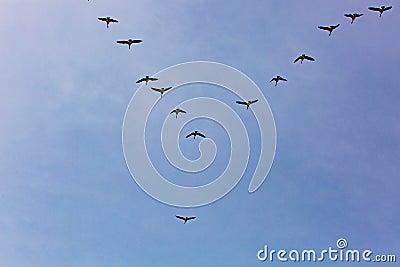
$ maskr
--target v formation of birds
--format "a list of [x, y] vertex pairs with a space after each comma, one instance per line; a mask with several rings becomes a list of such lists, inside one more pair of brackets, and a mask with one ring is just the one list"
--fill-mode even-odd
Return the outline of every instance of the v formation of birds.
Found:
[[[133, 44], [137, 44], [142, 43], [142, 39], [129, 39], [125, 40], [118, 40], [117, 44], [128, 45], [129, 50]], [[378, 12], [380, 18], [383, 13], [393, 8], [390, 6], [381, 6], [379, 7], [368, 7], [369, 11]], [[340, 25], [338, 22], [338, 24], [326, 26], [318, 26], [318, 29], [323, 30], [329, 32], [329, 36], [331, 36], [332, 32], [338, 28]], [[106, 26], [108, 29], [111, 23], [119, 23], [119, 20], [109, 17], [100, 17], [97, 19], [106, 23]], [[295, 59], [293, 63], [297, 63], [299, 60], [301, 65], [305, 59], [312, 62], [316, 60], [315, 59], [303, 53]], [[353, 24], [355, 20], [359, 18], [365, 14], [359, 13], [348, 13], [343, 15], [351, 20], [350, 24]], [[151, 82], [159, 80], [155, 77], [146, 76], [136, 81], [136, 83], [141, 83], [145, 82], [146, 86]], [[159, 93], [161, 99], [165, 92], [169, 91], [173, 87], [163, 87], [159, 88], [151, 87], [151, 89]], [[240, 101], [236, 101], [237, 104], [246, 106], [246, 109], [249, 109], [250, 105], [258, 102], [258, 98], [254, 100]], [[196, 130], [187, 135], [186, 138], [193, 136], [193, 140], [198, 136], [203, 138], [207, 138], [204, 134]], [[269, 82], [275, 82], [275, 86], [277, 86], [278, 82], [282, 81], [286, 82], [288, 80], [278, 75], [272, 78]], [[176, 218], [181, 220], [185, 223], [196, 218], [195, 216], [189, 217], [176, 215]], [[174, 114], [177, 119], [179, 113], [186, 113], [186, 111], [179, 108], [176, 108], [169, 113]]]

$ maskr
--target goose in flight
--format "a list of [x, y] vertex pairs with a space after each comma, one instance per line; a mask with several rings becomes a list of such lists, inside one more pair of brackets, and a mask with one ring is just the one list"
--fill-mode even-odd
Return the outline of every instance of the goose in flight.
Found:
[[194, 140], [196, 136], [199, 136], [205, 138], [207, 137], [205, 135], [201, 133], [196, 130], [197, 131], [192, 132], [185, 137], [188, 138], [191, 136], [195, 137], [194, 138]]
[[192, 216], [194, 217], [184, 217], [177, 215], [176, 214], [176, 218], [180, 219], [184, 221], [184, 223], [185, 225], [187, 221], [195, 219], [197, 217]]
[[109, 24], [112, 22], [113, 23], [118, 23], [118, 20], [108, 17], [99, 17], [98, 20], [106, 22], [107, 28], [109, 28]]
[[238, 104], [246, 105], [247, 106], [247, 110], [248, 109], [250, 105], [257, 102], [259, 100], [257, 99], [255, 100], [250, 100], [245, 102], [243, 101], [236, 101], [237, 105]]
[[185, 113], [187, 112], [181, 109], [178, 108], [173, 110], [170, 112], [170, 114], [175, 113], [177, 119], [178, 114], [181, 113]]
[[353, 24], [354, 20], [359, 17], [363, 16], [363, 14], [354, 13], [352, 14], [344, 14], [345, 17], [351, 18], [351, 24]]
[[392, 6], [387, 6], [389, 7], [383, 6], [379, 7], [381, 8], [375, 7], [368, 7], [368, 9], [372, 11], [376, 11], [380, 13], [380, 18], [381, 16], [384, 11], [388, 11], [388, 10], [392, 9]]
[[332, 31], [340, 26], [340, 24], [336, 24], [338, 25], [324, 26], [318, 26], [319, 29], [329, 31], [329, 36], [331, 35]]
[[315, 59], [311, 57], [304, 54], [302, 54], [302, 55], [295, 59], [294, 62], [295, 63], [299, 60], [301, 60], [301, 65], [304, 59], [305, 61], [305, 59], [311, 61], [315, 61]]
[[275, 77], [270, 80], [270, 82], [275, 81], [275, 86], [277, 86], [277, 83], [281, 80], [282, 81], [286, 81], [288, 80], [284, 78], [278, 75], [278, 76]]
[[143, 40], [133, 39], [129, 39], [127, 40], [120, 40], [116, 42], [119, 44], [127, 44], [129, 49], [130, 49], [131, 45], [134, 44], [141, 43], [142, 41]]
[[171, 89], [173, 87], [169, 87], [165, 88], [164, 87], [160, 88], [151, 87], [152, 90], [153, 88], [153, 90], [161, 93], [161, 97], [163, 96], [164, 92], [165, 92]]
[[159, 79], [157, 78], [147, 76], [143, 78], [142, 78], [137, 81], [136, 82], [136, 83], [140, 83], [145, 81], [146, 83], [146, 87], [149, 81], [156, 81]]

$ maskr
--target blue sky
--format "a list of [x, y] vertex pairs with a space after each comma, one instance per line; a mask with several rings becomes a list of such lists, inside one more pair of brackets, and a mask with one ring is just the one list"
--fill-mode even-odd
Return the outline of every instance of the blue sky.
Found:
[[[399, 82], [400, 60], [398, 26], [400, 22], [400, 8], [397, 1], [230, 1], [226, 3], [211, 1], [66, 1], [62, 2], [44, 1], [2, 0], [0, 4], [1, 77], [0, 120], [2, 124], [0, 167], [0, 265], [5, 266], [234, 266], [282, 266], [279, 262], [259, 262], [255, 254], [266, 244], [275, 249], [324, 249], [335, 245], [337, 238], [346, 237], [350, 248], [367, 249], [383, 254], [396, 254], [400, 249], [398, 237], [400, 221], [397, 205], [400, 201], [398, 172], [400, 164]], [[250, 195], [247, 190], [257, 159], [252, 156], [245, 176], [226, 197], [210, 205], [189, 209], [167, 206], [146, 195], [134, 182], [126, 166], [122, 150], [121, 132], [125, 109], [138, 86], [134, 82], [142, 76], [155, 73], [172, 65], [193, 60], [208, 60], [227, 64], [245, 73], [261, 88], [274, 114], [277, 132], [277, 151], [270, 174], [258, 191]], [[128, 49], [115, 41], [132, 37], [143, 39], [143, 43]], [[367, 10], [368, 6], [393, 5], [393, 9], [382, 16]], [[249, 135], [257, 134], [252, 116], [232, 105], [241, 117], [250, 122]], [[108, 28], [96, 19], [101, 16], [112, 16], [121, 22]], [[291, 63], [302, 52], [313, 56], [317, 62]], [[342, 24], [330, 37], [316, 26]], [[185, 225], [175, 219], [176, 214], [198, 216], [196, 220]], [[268, 81], [278, 74], [289, 80], [275, 87]], [[352, 24], [343, 14], [353, 12], [365, 13]], [[213, 166], [212, 172], [221, 173], [225, 161], [221, 158], [221, 165]], [[232, 95], [221, 95], [220, 100], [232, 100]], [[322, 266], [336, 266], [340, 263], [322, 262]], [[211, 88], [197, 86], [202, 94]], [[395, 265], [370, 263], [371, 266]], [[258, 147], [256, 138], [251, 147]], [[190, 155], [190, 146], [183, 152]], [[303, 266], [307, 263], [292, 263]]]

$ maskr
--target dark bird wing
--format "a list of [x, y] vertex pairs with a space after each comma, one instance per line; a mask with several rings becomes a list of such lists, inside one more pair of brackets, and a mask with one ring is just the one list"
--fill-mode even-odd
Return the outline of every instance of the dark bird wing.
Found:
[[275, 81], [278, 79], [275, 77], [271, 79], [270, 82]]
[[206, 138], [206, 136], [205, 135], [201, 133], [197, 133], [197, 135], [199, 135], [201, 137]]
[[189, 134], [185, 137], [188, 138], [193, 135], [194, 135], [194, 132], [193, 132]]
[[374, 7], [368, 7], [369, 10], [376, 11], [380, 12], [380, 8]]
[[279, 77], [279, 80], [286, 81], [288, 80], [282, 77]]
[[98, 20], [105, 21], [107, 21], [107, 18], [101, 17], [99, 18], [98, 19]]
[[329, 27], [323, 26], [318, 26], [319, 29], [325, 30], [329, 31], [331, 29]]
[[181, 109], [177, 109], [179, 112], [185, 113], [187, 112]]
[[385, 11], [392, 9], [392, 6], [387, 6], [389, 7], [386, 7], [382, 10]]
[[188, 217], [187, 220], [191, 220], [197, 218], [193, 216], [194, 217]]
[[176, 112], [176, 110], [173, 110], [169, 113], [171, 114]]
[[118, 20], [114, 19], [110, 19], [109, 21], [111, 22], [118, 23]]
[[164, 88], [164, 92], [169, 90], [173, 88], [171, 87], [166, 87], [168, 88]]
[[149, 79], [150, 81], [154, 81], [158, 80], [158, 78], [154, 78], [150, 77]]
[[129, 44], [129, 42], [125, 40], [120, 40], [122, 41], [117, 41], [117, 43], [122, 44]]
[[185, 220], [185, 218], [181, 216], [176, 215], [176, 218], [183, 220]]
[[353, 18], [353, 14], [344, 14], [344, 16], [349, 18]]
[[140, 83], [147, 80], [145, 79], [147, 78], [142, 78], [137, 81], [136, 82], [136, 83]]
[[336, 25], [332, 26], [331, 25], [332, 29], [335, 29], [341, 25], [339, 24]]
[[132, 43], [141, 43], [142, 41], [143, 40], [135, 39], [137, 40], [132, 40]]
[[354, 16], [356, 17], [360, 17], [364, 15], [362, 14], [361, 14], [355, 13]]
[[304, 58], [311, 61], [315, 61], [315, 59], [309, 56], [305, 56]]
[[254, 100], [248, 102], [251, 104], [258, 102], [258, 99]]
[[161, 89], [157, 88], [151, 87], [151, 89], [157, 91], [157, 92], [161, 92]]
[[246, 105], [247, 103], [243, 101], [236, 101], [237, 105], [238, 104]]
[[295, 63], [303, 57], [300, 56], [294, 60], [294, 64]]

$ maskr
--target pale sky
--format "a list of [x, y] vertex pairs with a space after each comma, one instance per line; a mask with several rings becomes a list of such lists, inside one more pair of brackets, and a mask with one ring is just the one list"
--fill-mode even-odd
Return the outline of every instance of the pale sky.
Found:
[[[272, 249], [325, 249], [336, 246], [338, 238], [346, 238], [349, 249], [369, 249], [376, 254], [396, 254], [399, 250], [400, 217], [398, 213], [400, 150], [399, 98], [400, 68], [399, 39], [400, 9], [397, 1], [252, 1], [152, 1], [38, 1], [0, 0], [1, 79], [0, 118], [2, 125], [0, 136], [0, 266], [282, 266], [287, 263], [257, 261], [257, 251], [267, 245]], [[196, 208], [179, 208], [163, 204], [147, 195], [134, 181], [126, 166], [121, 143], [122, 124], [127, 106], [138, 86], [136, 80], [176, 64], [197, 60], [219, 62], [240, 70], [258, 85], [270, 105], [276, 123], [277, 145], [275, 159], [267, 179], [255, 193], [248, 194], [249, 182], [258, 162], [260, 138], [254, 115], [235, 104], [236, 97], [225, 90], [212, 85], [191, 85], [193, 93], [171, 92], [157, 110], [166, 110], [191, 97], [206, 96], [214, 97], [229, 104], [245, 123], [251, 142], [252, 153], [243, 178], [228, 195], [212, 204]], [[225, 131], [217, 124], [199, 120], [186, 127], [200, 127], [214, 137], [220, 153], [212, 166], [203, 173], [192, 176], [183, 173], [180, 183], [189, 184], [208, 183], [221, 173], [226, 165], [229, 145], [224, 138]], [[159, 163], [160, 171], [167, 176], [171, 171], [160, 147], [155, 144], [150, 150], [151, 158]], [[194, 160], [198, 155], [197, 143], [181, 140], [183, 153]], [[342, 263], [326, 261], [319, 263], [290, 263], [299, 266], [358, 266], [365, 263]], [[128, 48], [115, 42], [127, 38], [143, 39], [143, 43]], [[293, 60], [303, 52], [311, 56], [317, 61], [293, 64]], [[381, 16], [367, 7], [384, 5], [394, 6]], [[108, 28], [96, 18], [110, 16], [120, 21]], [[341, 26], [330, 35], [316, 27], [337, 24]], [[352, 24], [343, 14], [354, 12], [365, 14]], [[198, 217], [184, 225], [174, 217], [178, 214]], [[275, 87], [269, 80], [279, 74], [289, 80]], [[162, 120], [155, 116], [151, 128], [160, 129]], [[393, 266], [397, 263], [368, 263], [367, 266]]]

